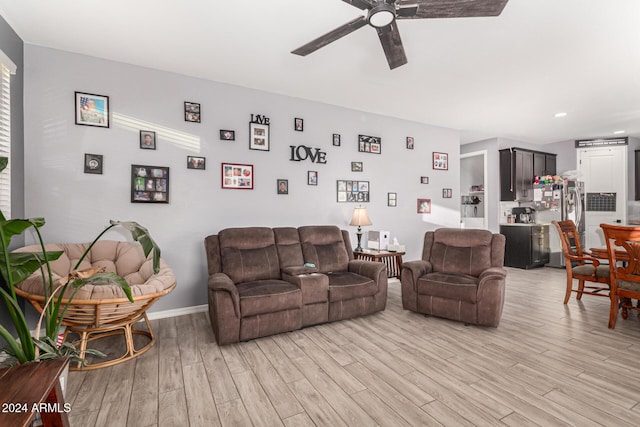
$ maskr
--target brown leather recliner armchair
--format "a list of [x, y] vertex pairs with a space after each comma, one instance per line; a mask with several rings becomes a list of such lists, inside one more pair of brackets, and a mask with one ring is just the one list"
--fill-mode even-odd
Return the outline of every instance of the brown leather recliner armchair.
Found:
[[402, 300], [404, 309], [416, 312], [474, 324], [497, 327], [500, 321], [504, 302], [506, 271], [503, 267], [504, 259], [505, 237], [486, 230], [450, 229], [443, 228], [425, 233], [422, 259], [403, 263], [401, 274]]

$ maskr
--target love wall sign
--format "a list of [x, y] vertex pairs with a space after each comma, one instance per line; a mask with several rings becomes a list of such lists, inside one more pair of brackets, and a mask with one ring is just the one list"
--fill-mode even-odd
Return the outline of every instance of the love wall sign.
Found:
[[291, 154], [290, 161], [298, 161], [311, 160], [311, 162], [321, 164], [327, 164], [326, 156], [326, 152], [321, 151], [320, 148], [314, 148], [303, 145], [299, 145], [297, 146], [290, 146]]

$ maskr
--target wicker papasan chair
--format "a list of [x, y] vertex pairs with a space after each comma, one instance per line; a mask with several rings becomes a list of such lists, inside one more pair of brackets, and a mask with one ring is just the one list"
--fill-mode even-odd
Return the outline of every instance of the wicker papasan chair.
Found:
[[[122, 334], [126, 344], [126, 351], [122, 356], [103, 361], [92, 361], [86, 360], [84, 365], [71, 366], [70, 370], [88, 370], [115, 365], [143, 354], [155, 344], [155, 337], [145, 311], [150, 307], [162, 296], [172, 291], [175, 287], [176, 281], [173, 272], [161, 257], [160, 262], [160, 270], [154, 275], [152, 256], [146, 258], [139, 243], [105, 240], [96, 242], [77, 270], [93, 267], [104, 267], [107, 272], [113, 272], [125, 279], [130, 286], [133, 299], [133, 303], [129, 301], [120, 286], [109, 282], [85, 285], [76, 292], [64, 316], [62, 324], [66, 326], [64, 339], [74, 332], [80, 338], [73, 343], [78, 347], [83, 358], [88, 343], [99, 339]], [[64, 251], [59, 259], [50, 263], [55, 287], [61, 278], [67, 276], [91, 243], [79, 244], [45, 244], [46, 251]], [[16, 287], [16, 293], [26, 299], [41, 313], [45, 304], [41, 272], [37, 271]], [[146, 342], [141, 348], [135, 348], [133, 335], [140, 335], [147, 338], [139, 341]], [[36, 252], [40, 250], [40, 246], [27, 246], [16, 251]], [[146, 330], [133, 327], [142, 319], [146, 325]], [[73, 291], [68, 287], [63, 296], [68, 299]]]

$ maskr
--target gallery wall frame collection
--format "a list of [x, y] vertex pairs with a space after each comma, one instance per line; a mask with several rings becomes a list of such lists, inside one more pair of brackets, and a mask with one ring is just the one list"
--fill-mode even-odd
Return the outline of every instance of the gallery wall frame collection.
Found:
[[[169, 203], [169, 166], [131, 165], [131, 203]], [[110, 109], [108, 96], [75, 91], [75, 123], [79, 125], [109, 128]], [[250, 164], [222, 162], [221, 167], [221, 188], [226, 189], [254, 189], [254, 166]], [[370, 201], [370, 182], [362, 180], [336, 180], [336, 202], [352, 202], [361, 203]], [[261, 151], [270, 151], [270, 119], [265, 116], [251, 114], [249, 149]], [[381, 137], [358, 134], [358, 152], [381, 154]], [[84, 164], [84, 172], [88, 174], [103, 174], [104, 155], [85, 153]], [[199, 103], [184, 101], [184, 121], [201, 123], [201, 107]], [[152, 130], [140, 130], [139, 144], [141, 149], [157, 150], [156, 132]], [[437, 170], [448, 170], [448, 152], [432, 152], [432, 169]], [[199, 156], [187, 156], [187, 169], [206, 170], [206, 158]], [[417, 212], [421, 214], [431, 214], [432, 203], [430, 198], [417, 198]], [[235, 141], [235, 130], [219, 129], [220, 141]], [[289, 184], [287, 179], [277, 179], [277, 194], [288, 194]], [[307, 171], [307, 185], [318, 186], [318, 171]], [[387, 197], [387, 207], [397, 207], [397, 192], [388, 192]], [[296, 117], [294, 121], [294, 131], [304, 132], [304, 119]], [[351, 172], [363, 172], [363, 161], [351, 161]], [[341, 146], [341, 135], [335, 132], [332, 136], [332, 146]], [[413, 150], [415, 146], [415, 139], [408, 135], [405, 140], [407, 149]], [[450, 199], [454, 190], [450, 188], [442, 188], [442, 197]], [[420, 184], [429, 184], [429, 176], [420, 176]], [[320, 152], [320, 147], [315, 150]]]
[[161, 166], [135, 165], [131, 165], [131, 203], [169, 203], [169, 167]]

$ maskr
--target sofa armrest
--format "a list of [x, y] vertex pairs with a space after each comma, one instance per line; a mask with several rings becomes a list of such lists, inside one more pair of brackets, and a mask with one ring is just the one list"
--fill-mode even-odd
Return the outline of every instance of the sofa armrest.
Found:
[[303, 304], [310, 304], [328, 302], [329, 282], [328, 276], [318, 273], [291, 275], [283, 272], [282, 279], [297, 286], [302, 292], [302, 298]]
[[429, 261], [421, 260], [415, 260], [402, 263], [401, 280], [403, 283], [408, 281], [414, 290], [416, 289], [417, 280], [421, 277], [428, 273], [432, 271], [432, 265]]
[[489, 280], [502, 280], [506, 278], [507, 273], [505, 269], [501, 267], [492, 267], [480, 273], [479, 280], [479, 285], [481, 285], [485, 282]]
[[208, 281], [208, 285], [209, 291], [218, 292], [225, 292], [229, 294], [233, 303], [235, 315], [239, 318], [240, 316], [239, 295], [236, 287], [232, 280], [226, 274], [220, 273], [215, 273], [210, 275]]
[[286, 267], [281, 269], [281, 273], [284, 275], [285, 274], [290, 276], [294, 276], [315, 273], [319, 272], [317, 267], [311, 267], [304, 265], [300, 266], [292, 266]]
[[363, 260], [351, 260], [348, 264], [348, 271], [354, 273], [367, 277], [373, 280], [377, 283], [381, 282], [380, 281], [380, 275], [383, 274], [386, 278], [386, 265], [382, 263], [378, 262], [369, 261]]

